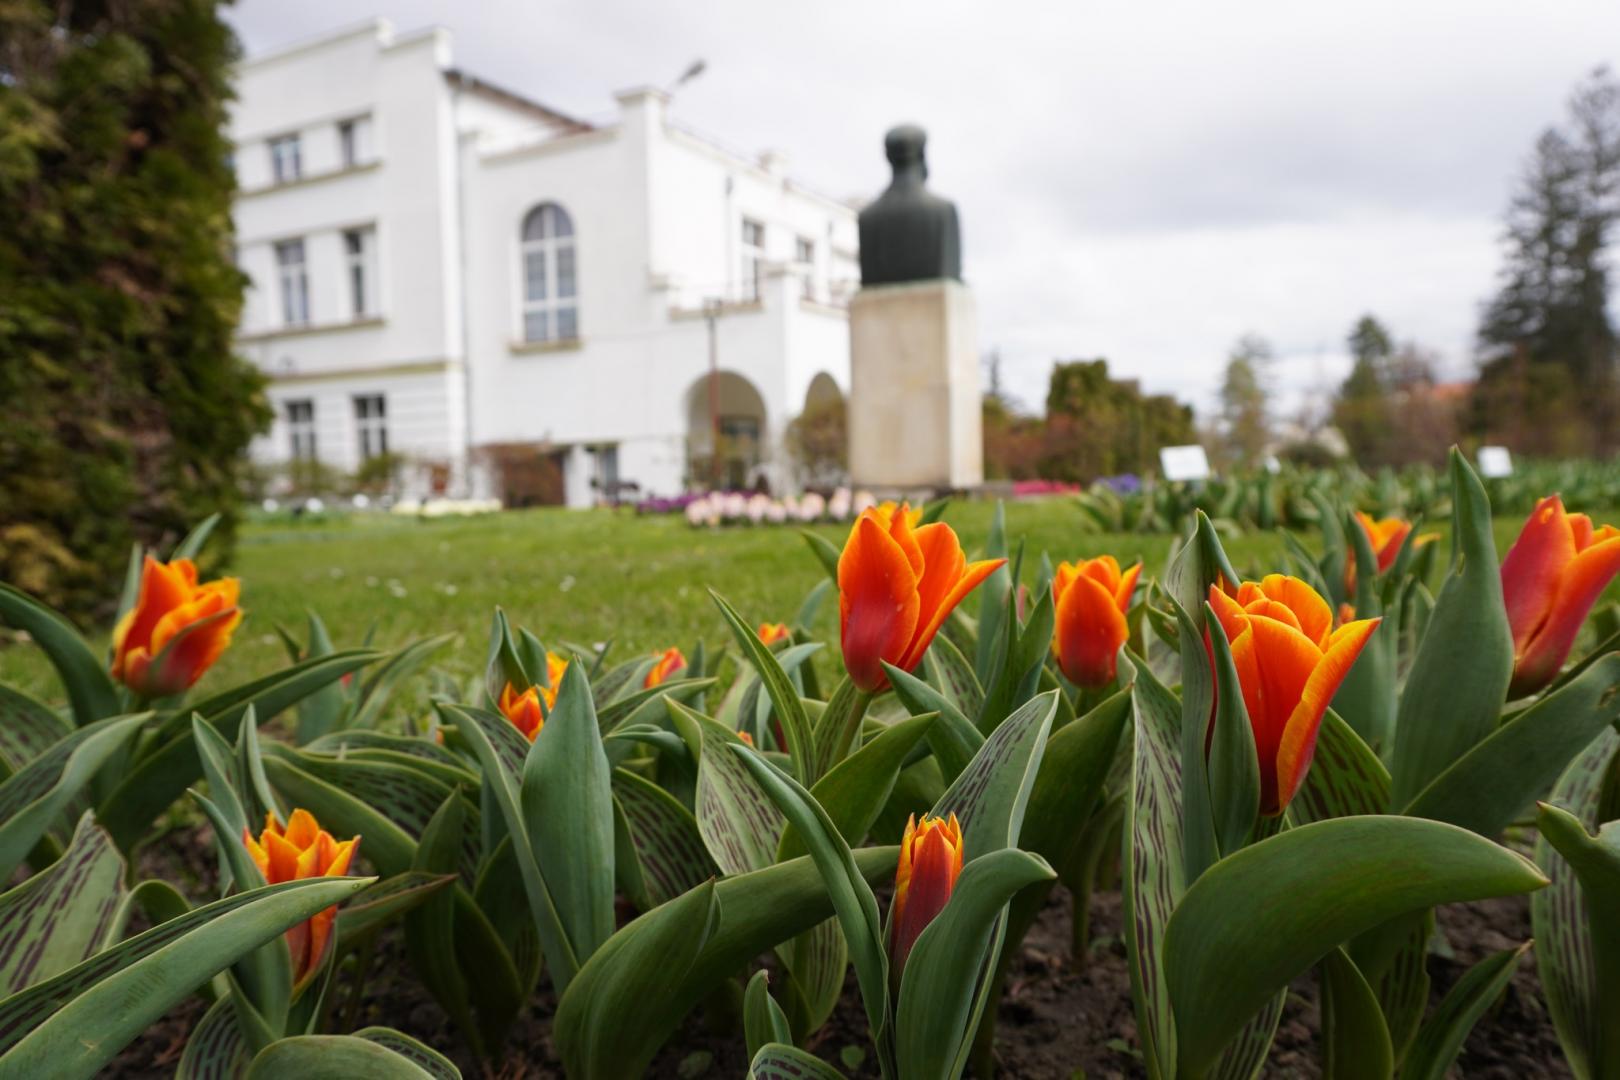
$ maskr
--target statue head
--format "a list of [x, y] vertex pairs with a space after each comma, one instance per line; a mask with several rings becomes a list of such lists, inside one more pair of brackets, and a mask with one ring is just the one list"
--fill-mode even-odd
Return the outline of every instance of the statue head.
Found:
[[913, 124], [902, 124], [891, 129], [885, 136], [885, 150], [887, 158], [896, 174], [916, 169], [924, 179], [928, 175], [925, 157], [926, 133], [921, 127]]

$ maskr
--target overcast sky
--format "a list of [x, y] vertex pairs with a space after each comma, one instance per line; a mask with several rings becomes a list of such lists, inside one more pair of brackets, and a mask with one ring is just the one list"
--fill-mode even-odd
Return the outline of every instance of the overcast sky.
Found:
[[1372, 310], [1397, 334], [1438, 351], [1450, 376], [1467, 374], [1477, 309], [1495, 283], [1500, 212], [1537, 132], [1561, 118], [1567, 92], [1591, 67], [1620, 60], [1620, 3], [1608, 2], [1158, 2], [956, 2], [720, 0], [242, 0], [227, 12], [250, 55], [381, 14], [402, 32], [437, 23], [454, 31], [456, 65], [571, 113], [611, 120], [614, 89], [671, 82], [697, 57], [708, 71], [676, 93], [671, 115], [738, 150], [784, 149], [796, 179], [835, 196], [874, 195], [888, 181], [881, 136], [900, 120], [926, 126], [933, 187], [959, 204], [964, 229], [964, 274], [979, 297], [982, 347], [1000, 349], [1007, 387], [1028, 405], [1040, 405], [1053, 359], [1106, 356], [1114, 370], [1208, 410], [1231, 342], [1246, 331], [1262, 334], [1276, 347], [1275, 379], [1290, 409], [1305, 391], [1334, 384], [1348, 368], [1343, 337], [1359, 314]]

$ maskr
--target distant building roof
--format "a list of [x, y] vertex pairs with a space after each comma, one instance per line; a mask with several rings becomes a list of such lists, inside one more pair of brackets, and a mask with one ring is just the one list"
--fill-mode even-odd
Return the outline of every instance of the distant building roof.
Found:
[[571, 133], [580, 133], [594, 130], [593, 125], [549, 107], [515, 92], [496, 85], [458, 69], [453, 68], [445, 70], [445, 77], [450, 84], [460, 90], [481, 95], [530, 113], [548, 122], [565, 128]]

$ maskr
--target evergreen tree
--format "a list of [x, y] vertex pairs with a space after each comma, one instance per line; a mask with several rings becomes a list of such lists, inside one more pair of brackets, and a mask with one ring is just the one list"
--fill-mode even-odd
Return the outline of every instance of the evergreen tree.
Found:
[[1388, 369], [1394, 348], [1389, 333], [1376, 318], [1368, 313], [1357, 322], [1347, 339], [1353, 360], [1351, 371], [1341, 386], [1333, 407], [1333, 418], [1354, 459], [1362, 465], [1386, 464], [1391, 434], [1390, 374]]
[[1540, 136], [1509, 207], [1504, 234], [1507, 257], [1498, 294], [1485, 307], [1479, 331], [1481, 378], [1473, 404], [1472, 426], [1480, 435], [1505, 441], [1528, 453], [1550, 453], [1613, 448], [1620, 443], [1616, 429], [1616, 333], [1607, 311], [1609, 284], [1605, 254], [1620, 207], [1620, 83], [1601, 68], [1580, 85], [1570, 100], [1567, 127], [1549, 129]]
[[1273, 354], [1270, 345], [1258, 335], [1250, 334], [1240, 339], [1229, 356], [1220, 392], [1222, 429], [1228, 453], [1232, 459], [1248, 464], [1256, 464], [1265, 453], [1271, 437], [1267, 408], [1268, 395], [1264, 383]]
[[105, 615], [116, 602], [122, 570], [134, 541], [162, 549], [214, 510], [227, 515], [219, 538], [229, 544], [248, 439], [268, 422], [260, 376], [231, 350], [244, 280], [232, 263], [230, 202], [234, 184], [222, 129], [236, 44], [212, 0], [125, 0], [121, 3], [17, 0], [0, 6], [0, 201], [7, 209], [0, 231], [0, 554], [0, 577], [81, 615]]

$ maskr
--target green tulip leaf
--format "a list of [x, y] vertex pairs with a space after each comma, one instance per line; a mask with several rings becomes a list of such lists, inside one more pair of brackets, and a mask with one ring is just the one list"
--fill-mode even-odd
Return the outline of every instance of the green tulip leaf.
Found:
[[11, 687], [0, 684], [0, 779], [19, 770], [73, 732], [73, 726], [48, 706]]
[[733, 875], [758, 870], [773, 864], [786, 820], [742, 761], [729, 752], [726, 747], [743, 745], [733, 731], [677, 702], [668, 703], [673, 724], [686, 741], [689, 751], [699, 764], [694, 809], [698, 829], [713, 860], [723, 873]]
[[1521, 946], [1496, 953], [1473, 965], [1453, 987], [1420, 1030], [1402, 1065], [1401, 1080], [1444, 1080], [1470, 1032], [1476, 1024], [1504, 993], [1520, 961], [1530, 949], [1531, 943], [1527, 942]]
[[1289, 806], [1289, 815], [1296, 824], [1338, 817], [1387, 813], [1389, 806], [1390, 776], [1377, 755], [1335, 710], [1328, 709], [1319, 728], [1312, 763]]
[[1491, 837], [1499, 834], [1534, 798], [1547, 791], [1566, 767], [1599, 733], [1620, 718], [1620, 654], [1613, 654], [1590, 666], [1580, 677], [1535, 703], [1477, 743], [1419, 793], [1403, 813], [1449, 822]]
[[461, 1073], [450, 1060], [414, 1038], [394, 1029], [381, 1026], [371, 1026], [355, 1031], [353, 1036], [379, 1045], [411, 1061], [436, 1080], [461, 1080]]
[[1321, 1009], [1322, 1074], [1325, 1080], [1390, 1080], [1394, 1073], [1394, 1056], [1389, 1033], [1380, 1002], [1362, 973], [1341, 948], [1333, 948], [1323, 956], [1319, 969]]
[[1395, 725], [1391, 806], [1406, 806], [1437, 777], [1495, 729], [1513, 669], [1513, 644], [1504, 604], [1488, 498], [1478, 477], [1455, 447], [1450, 453], [1453, 490], [1453, 558], [1401, 693]]
[[[806, 857], [707, 884], [646, 913], [619, 930], [583, 967], [559, 1002], [553, 1034], [568, 1075], [576, 1080], [616, 1080], [640, 1077], [659, 1048], [688, 1012], [760, 953], [818, 924], [834, 913], [828, 890], [813, 860]], [[856, 865], [867, 882], [893, 880], [897, 848], [863, 848], [852, 853]], [[661, 973], [657, 980], [648, 980], [649, 970]]]
[[235, 895], [180, 916], [102, 952], [54, 978], [0, 1001], [0, 1074], [88, 1080], [116, 1056], [119, 1051], [214, 974], [328, 906], [339, 903], [371, 883], [369, 878], [314, 878], [279, 884]]
[[724, 598], [711, 590], [711, 595], [744, 655], [764, 684], [787, 743], [786, 747], [796, 778], [806, 786], [812, 785], [821, 775], [818, 765], [818, 749], [815, 745], [810, 722], [798, 693], [776, 657], [759, 639], [757, 633]]
[[1000, 848], [967, 861], [946, 904], [917, 938], [902, 973], [894, 1029], [896, 1059], [900, 1076], [956, 1078], [961, 1075], [984, 1002], [983, 983], [998, 972], [993, 961], [1000, 949], [1006, 905], [1021, 889], [1055, 877], [1049, 865], [1038, 856], [1012, 848]]
[[30, 639], [40, 647], [56, 670], [66, 691], [75, 721], [81, 726], [113, 716], [120, 711], [119, 694], [105, 663], [66, 619], [20, 590], [0, 582], [0, 620], [28, 634]]
[[[1225, 632], [1209, 633], [1214, 660], [1213, 666], [1217, 693], [1208, 757], [1209, 796], [1217, 843], [1222, 854], [1228, 854], [1246, 845], [1259, 815], [1261, 782], [1254, 734]], [[1183, 722], [1202, 743], [1203, 726], [1183, 712]], [[1205, 626], [1220, 626], [1211, 606], [1204, 604]], [[1202, 747], [1193, 748], [1201, 754]]]
[[845, 1080], [844, 1074], [815, 1055], [787, 1043], [775, 1042], [763, 1046], [752, 1058], [749, 1075], [752, 1080]]
[[232, 995], [221, 995], [191, 1030], [173, 1080], [241, 1080], [252, 1058], [241, 1032]]
[[1334, 947], [1401, 914], [1445, 903], [1530, 892], [1548, 882], [1529, 861], [1476, 835], [1443, 823], [1409, 818], [1370, 816], [1322, 821], [1280, 833], [1222, 859], [1190, 887], [1171, 917], [1165, 937], [1165, 976], [1175, 1013], [1180, 1066], [1195, 1077], [1210, 1067], [1228, 1041], [1275, 994]]
[[935, 713], [941, 719], [930, 728], [928, 739], [946, 781], [955, 780], [983, 745], [985, 737], [953, 700], [934, 686], [886, 662], [883, 666], [889, 677], [896, 697], [912, 716]]
[[744, 996], [744, 1029], [746, 1043], [751, 1061], [765, 1045], [773, 1042], [792, 1045], [792, 1034], [787, 1017], [769, 992], [769, 973], [761, 968], [752, 976], [747, 985]]
[[526, 835], [576, 956], [582, 962], [613, 933], [615, 888], [612, 779], [582, 663], [572, 663], [565, 669], [554, 708], [535, 738], [525, 764], [520, 793]]
[[368, 674], [359, 691], [357, 708], [344, 725], [348, 729], [369, 730], [380, 721], [396, 693], [432, 659], [433, 655], [457, 637], [453, 632], [412, 641], [385, 656], [373, 671]]
[[954, 813], [960, 821], [965, 858], [972, 859], [1018, 843], [1024, 815], [1046, 746], [1059, 695], [1057, 691], [1048, 691], [1030, 699], [1013, 712], [988, 736], [978, 752], [931, 809], [932, 816], [945, 818]]
[[971, 664], [949, 637], [939, 634], [924, 655], [924, 669], [928, 682], [947, 698], [963, 716], [977, 716], [982, 713], [984, 693]]
[[[900, 772], [912, 751], [927, 735], [936, 719], [935, 715], [925, 714], [900, 721], [884, 729], [853, 754], [840, 762], [810, 789], [810, 793], [824, 809], [847, 843], [854, 847], [861, 844], [887, 802]], [[782, 834], [774, 861], [782, 861], [806, 853], [805, 846], [790, 825]]]
[[635, 888], [627, 890], [642, 911], [655, 907], [691, 890], [717, 872], [692, 813], [673, 795], [646, 778], [624, 769], [615, 769], [612, 781], [617, 820], [622, 820], [629, 849], [618, 848], [615, 863], [622, 882], [627, 874], [633, 875]]
[[441, 1075], [461, 1076], [451, 1065], [451, 1074], [430, 1072], [408, 1058], [379, 1043], [356, 1036], [334, 1035], [302, 1035], [280, 1039], [261, 1050], [253, 1059], [245, 1075], [245, 1080], [400, 1080], [434, 1080]]
[[841, 555], [841, 549], [831, 541], [819, 534], [806, 529], [800, 529], [800, 534], [833, 584], [836, 585], [838, 565]]

